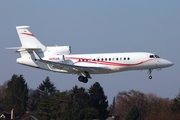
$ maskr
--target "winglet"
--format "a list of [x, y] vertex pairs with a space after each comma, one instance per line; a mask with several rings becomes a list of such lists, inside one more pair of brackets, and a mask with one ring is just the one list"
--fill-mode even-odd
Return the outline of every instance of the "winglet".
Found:
[[40, 56], [34, 51], [33, 52], [33, 53], [36, 59], [38, 60], [42, 60]]

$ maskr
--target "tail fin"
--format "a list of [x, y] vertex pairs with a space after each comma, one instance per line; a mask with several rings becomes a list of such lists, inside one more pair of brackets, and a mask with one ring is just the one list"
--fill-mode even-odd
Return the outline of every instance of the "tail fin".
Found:
[[28, 30], [29, 26], [16, 26], [17, 32], [19, 36], [22, 46], [22, 48], [29, 49], [27, 48], [32, 49], [34, 48], [35, 49], [40, 49], [44, 50], [45, 48], [45, 47], [32, 33]]

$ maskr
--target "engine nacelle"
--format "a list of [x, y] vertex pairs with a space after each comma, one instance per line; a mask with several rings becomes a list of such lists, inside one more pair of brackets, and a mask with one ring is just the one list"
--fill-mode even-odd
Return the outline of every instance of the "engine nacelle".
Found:
[[65, 61], [65, 59], [64, 55], [58, 55], [54, 56], [50, 56], [42, 58], [44, 60], [46, 60], [56, 62], [61, 62]]
[[72, 53], [71, 52], [71, 46], [47, 46], [46, 49], [46, 54], [55, 55], [57, 55], [64, 54], [64, 55]]

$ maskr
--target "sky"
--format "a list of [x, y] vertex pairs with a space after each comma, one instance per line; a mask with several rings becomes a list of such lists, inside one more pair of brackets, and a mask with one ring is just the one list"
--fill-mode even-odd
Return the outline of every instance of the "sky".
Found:
[[[121, 0], [115, 0], [111, 1], [107, 0], [89, 1], [80, 0], [72, 1], [24, 1], [20, 0], [14, 1], [10, 1], [0, 0], [0, 59], [1, 63], [0, 76], [0, 85], [2, 85], [5, 81], [10, 79], [13, 74], [23, 75], [29, 87], [29, 88], [36, 89], [41, 82], [48, 76], [58, 90], [63, 91], [72, 89], [75, 85], [89, 89], [90, 86], [96, 82], [99, 82], [108, 98], [109, 104], [111, 104], [114, 96], [123, 91], [136, 90], [146, 93], [153, 93], [160, 97], [167, 98], [174, 98], [179, 93], [180, 87], [179, 71], [180, 65], [179, 61], [180, 59], [179, 53], [180, 49], [180, 0], [175, 0], [171, 1], [167, 0], [162, 1], [158, 0], [145, 1], [139, 0], [133, 1]], [[147, 71], [131, 71], [100, 75], [93, 75], [89, 82], [85, 84], [78, 81], [78, 76], [66, 74], [49, 72], [21, 65], [16, 63], [16, 59], [21, 56], [14, 51], [4, 49], [7, 47], [16, 47], [21, 46], [15, 27], [25, 25], [30, 26], [30, 31], [45, 45], [49, 46], [60, 45], [64, 46], [67, 45], [71, 46], [72, 54], [83, 53], [105, 53], [128, 52], [149, 52], [154, 53], [163, 58], [173, 62], [174, 66], [160, 70], [162, 71], [153, 70], [153, 79], [149, 80], [148, 77]]]

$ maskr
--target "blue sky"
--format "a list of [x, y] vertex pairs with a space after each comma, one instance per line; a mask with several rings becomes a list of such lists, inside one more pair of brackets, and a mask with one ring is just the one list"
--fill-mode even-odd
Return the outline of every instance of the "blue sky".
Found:
[[[51, 80], [60, 91], [68, 90], [77, 85], [80, 87], [84, 87], [88, 89], [94, 82], [99, 82], [103, 88], [107, 96], [110, 103], [112, 102], [113, 96], [116, 96], [118, 92], [132, 90], [130, 89], [138, 90], [145, 93], [153, 93], [161, 97], [167, 97], [172, 98], [179, 93], [180, 87], [179, 70], [180, 66], [179, 62], [180, 58], [179, 54], [180, 48], [180, 1], [178, 0], [171, 1], [167, 0], [159, 1], [154, 0], [148, 1], [120, 1], [116, 0], [112, 1], [101, 0], [97, 1], [84, 1], [82, 0], [72, 1], [9, 1], [2, 0], [0, 3], [0, 46], [1, 56], [0, 54], [1, 66], [0, 74], [1, 76], [0, 84], [2, 85], [6, 80], [10, 79], [13, 74], [23, 74], [24, 77], [30, 88], [36, 89], [39, 84], [44, 80], [46, 76], [49, 76]], [[163, 58], [167, 59], [173, 62], [175, 65], [169, 68], [160, 71], [154, 70], [153, 73], [153, 79], [149, 81], [147, 71], [134, 71], [103, 75], [92, 75], [93, 79], [86, 84], [78, 82], [76, 75], [60, 74], [36, 69], [20, 65], [16, 63], [16, 59], [21, 55], [10, 50], [4, 49], [7, 47], [21, 46], [15, 27], [21, 25], [30, 25], [30, 31], [45, 45], [70, 45], [72, 49], [72, 53], [81, 53], [128, 52], [136, 51], [151, 52], [156, 54]]]

